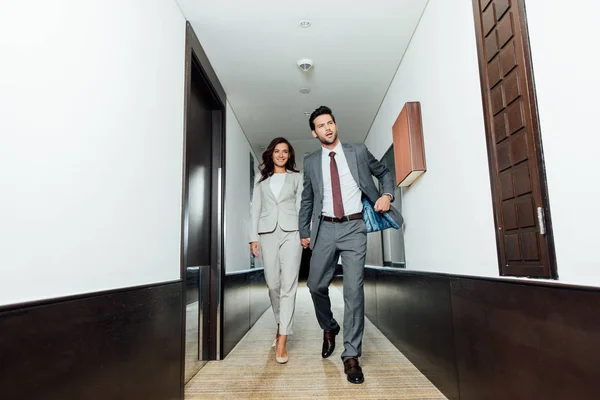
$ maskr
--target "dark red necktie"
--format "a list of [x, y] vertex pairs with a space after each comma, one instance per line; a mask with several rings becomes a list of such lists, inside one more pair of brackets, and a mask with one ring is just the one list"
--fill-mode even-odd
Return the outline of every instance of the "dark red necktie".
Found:
[[344, 209], [342, 199], [340, 182], [338, 169], [337, 164], [334, 158], [336, 154], [335, 152], [329, 152], [330, 160], [330, 171], [332, 187], [332, 192], [334, 213], [335, 217], [340, 218], [344, 217]]

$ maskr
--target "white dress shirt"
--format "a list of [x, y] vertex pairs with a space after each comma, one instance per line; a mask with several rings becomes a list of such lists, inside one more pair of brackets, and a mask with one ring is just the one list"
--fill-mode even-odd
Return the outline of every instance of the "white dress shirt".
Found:
[[349, 215], [362, 212], [362, 193], [357, 183], [354, 179], [351, 173], [340, 141], [334, 149], [330, 150], [323, 147], [322, 152], [323, 193], [323, 207], [322, 214], [329, 217], [334, 217], [332, 190], [330, 167], [330, 152], [336, 152], [335, 159], [338, 168], [344, 213], [345, 215]]

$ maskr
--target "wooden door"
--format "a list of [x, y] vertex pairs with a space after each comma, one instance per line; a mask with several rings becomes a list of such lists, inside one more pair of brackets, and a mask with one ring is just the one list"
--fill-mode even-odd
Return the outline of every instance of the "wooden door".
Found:
[[547, 278], [557, 278], [542, 151], [524, 4], [524, 0], [473, 0], [481, 82], [493, 199], [500, 270], [500, 275], [525, 276]]

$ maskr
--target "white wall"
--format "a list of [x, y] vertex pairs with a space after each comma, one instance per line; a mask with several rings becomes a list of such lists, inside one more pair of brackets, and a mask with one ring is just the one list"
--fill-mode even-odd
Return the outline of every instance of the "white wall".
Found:
[[[225, 216], [226, 220], [225, 257], [226, 273], [250, 269], [249, 231], [250, 219], [250, 172], [249, 165], [251, 152], [255, 158], [255, 176], [259, 174], [257, 167], [259, 163], [229, 103], [227, 103], [226, 114], [226, 173]], [[255, 267], [261, 267], [259, 258]]]
[[480, 85], [472, 6], [470, 1], [430, 0], [418, 27], [365, 142], [376, 158], [380, 158], [392, 144], [391, 128], [406, 101], [421, 101], [427, 172], [406, 191], [403, 197], [403, 213], [405, 220], [405, 242], [407, 269], [414, 270], [485, 276], [498, 276], [498, 267]]
[[0, 305], [179, 279], [183, 112], [185, 21], [174, 1], [114, 0], [75, 1], [61, 0], [4, 0], [0, 12], [0, 252]]
[[566, 2], [535, 0], [527, 0], [527, 13], [542, 137], [556, 249], [559, 277], [560, 281], [576, 284], [600, 286], [600, 271], [597, 250], [599, 239], [600, 214], [597, 210], [600, 199], [600, 172], [598, 152], [600, 148], [600, 129], [598, 124], [600, 80], [597, 70], [600, 63], [600, 56], [597, 51], [598, 37], [596, 16], [600, 14], [600, 3], [588, 0], [575, 0]]

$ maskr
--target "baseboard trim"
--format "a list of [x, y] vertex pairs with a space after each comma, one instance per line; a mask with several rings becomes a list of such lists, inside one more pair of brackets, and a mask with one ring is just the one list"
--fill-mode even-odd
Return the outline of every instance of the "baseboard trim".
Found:
[[453, 279], [472, 279], [472, 280], [512, 284], [544, 287], [562, 289], [566, 289], [596, 292], [600, 292], [600, 287], [582, 285], [548, 279], [549, 280], [539, 279], [523, 278], [508, 276], [495, 277], [452, 274], [436, 272], [408, 270], [405, 268], [394, 268], [386, 266], [381, 266], [366, 265], [366, 268], [373, 270], [388, 271], [397, 271], [398, 273], [410, 275], [430, 277], [443, 277]]
[[406, 267], [405, 263], [403, 262], [399, 262], [383, 261], [384, 267], [391, 268], [398, 268], [405, 269]]
[[97, 291], [56, 297], [29, 301], [0, 305], [0, 313], [1, 313], [13, 310], [20, 310], [26, 308], [54, 304], [62, 302], [73, 301], [99, 296], [104, 296], [125, 293], [129, 291], [135, 291], [177, 283], [181, 284], [182, 280], [179, 279], [161, 282], [145, 284]]

